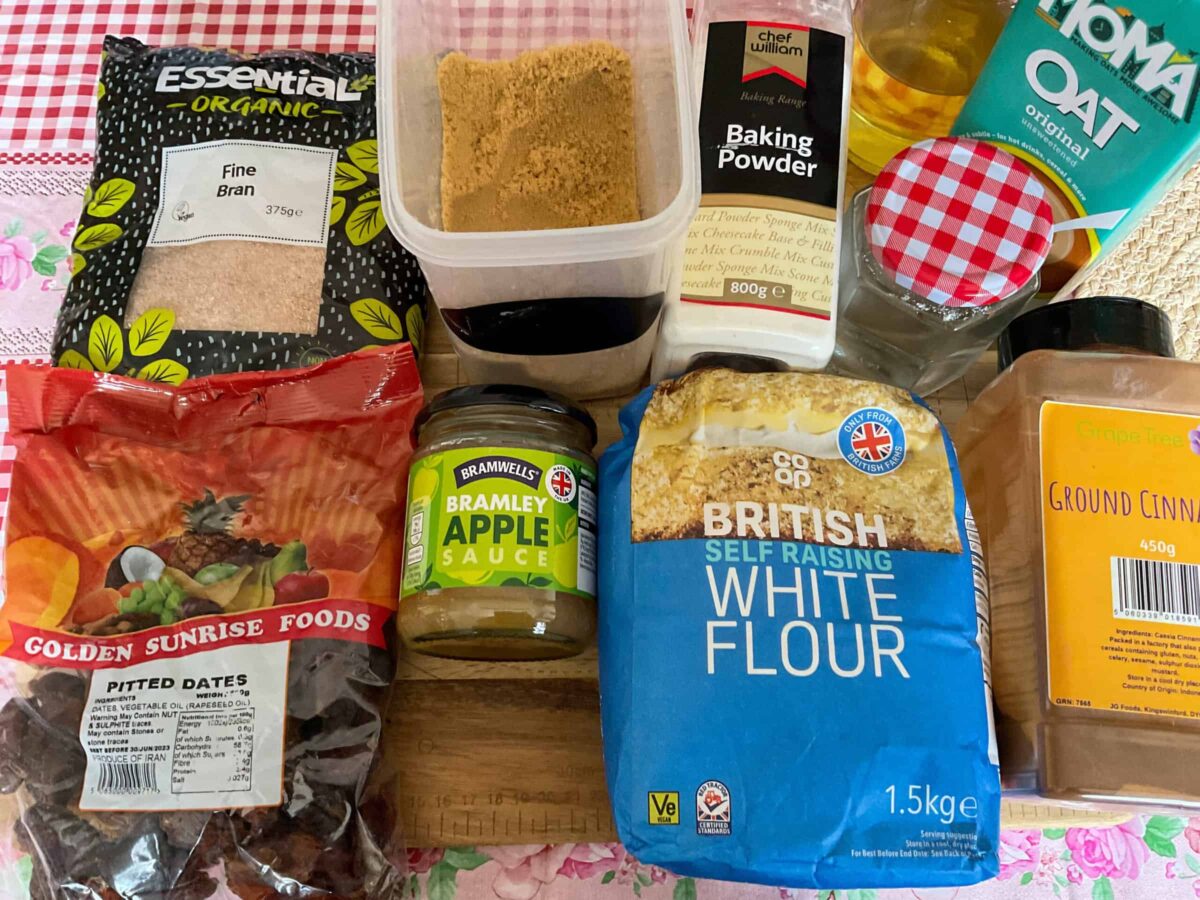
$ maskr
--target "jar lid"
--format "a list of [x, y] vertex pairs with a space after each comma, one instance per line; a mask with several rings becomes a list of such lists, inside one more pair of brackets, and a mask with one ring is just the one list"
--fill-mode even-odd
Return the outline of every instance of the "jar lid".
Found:
[[937, 304], [952, 307], [983, 307], [1013, 295], [1032, 280], [1047, 258], [1052, 242], [1053, 212], [1042, 184], [1027, 166], [1015, 157], [986, 142], [957, 138], [919, 142], [896, 155], [881, 172], [869, 194], [866, 212], [866, 240], [877, 262], [897, 284]]
[[1024, 353], [1039, 349], [1138, 353], [1170, 358], [1175, 356], [1170, 318], [1163, 310], [1147, 302], [1131, 298], [1107, 297], [1083, 298], [1050, 304], [1024, 313], [1013, 320], [1002, 333], [998, 341], [999, 371], [1003, 371]]
[[595, 445], [597, 438], [597, 428], [593, 417], [582, 407], [564, 396], [528, 386], [498, 384], [463, 385], [441, 393], [428, 403], [417, 416], [414, 425], [414, 433], [418, 435], [423, 427], [433, 415], [451, 410], [485, 406], [517, 406], [572, 419], [584, 425], [590, 436], [591, 446]]

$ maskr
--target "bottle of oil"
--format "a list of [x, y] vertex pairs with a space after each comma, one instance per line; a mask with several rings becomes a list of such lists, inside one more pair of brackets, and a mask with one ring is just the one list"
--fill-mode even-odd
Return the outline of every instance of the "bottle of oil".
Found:
[[1013, 0], [858, 0], [854, 14], [855, 39], [849, 142], [850, 159], [869, 173], [877, 173], [897, 153], [920, 140], [948, 135], [1011, 11]]

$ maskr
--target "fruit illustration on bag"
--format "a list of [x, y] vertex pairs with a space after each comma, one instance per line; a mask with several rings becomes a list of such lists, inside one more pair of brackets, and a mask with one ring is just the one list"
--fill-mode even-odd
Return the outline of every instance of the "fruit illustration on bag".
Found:
[[239, 495], [218, 500], [211, 491], [206, 489], [204, 497], [190, 504], [182, 504], [187, 530], [177, 539], [172, 548], [168, 564], [192, 576], [207, 566], [229, 560], [242, 549], [248, 549], [251, 543], [231, 535], [233, 521], [241, 512], [250, 495]]
[[244, 494], [219, 497], [206, 487], [202, 497], [180, 504], [184, 530], [179, 535], [167, 536], [151, 546], [125, 546], [109, 566], [104, 588], [119, 598], [113, 611], [97, 617], [96, 610], [104, 595], [89, 594], [89, 607], [74, 618], [78, 630], [94, 635], [130, 632], [198, 616], [251, 611], [282, 603], [296, 603], [328, 597], [330, 582], [324, 574], [309, 569], [306, 544], [296, 539], [281, 546], [237, 534], [237, 523], [252, 495]]
[[14, 798], [4, 827], [33, 861], [26, 874], [33, 897], [145, 898], [396, 897], [407, 883], [393, 867], [398, 817], [392, 769], [375, 769], [392, 679], [405, 492], [413, 424], [425, 398], [411, 349], [402, 346], [340, 357], [312, 368], [197, 378], [176, 386], [69, 368], [21, 363], [3, 369], [11, 450], [0, 564], [0, 793]]
[[43, 536], [28, 536], [9, 544], [6, 553], [5, 583], [10, 615], [28, 624], [40, 627], [55, 627], [62, 620], [75, 599], [80, 585], [81, 566], [79, 556], [59, 542]]

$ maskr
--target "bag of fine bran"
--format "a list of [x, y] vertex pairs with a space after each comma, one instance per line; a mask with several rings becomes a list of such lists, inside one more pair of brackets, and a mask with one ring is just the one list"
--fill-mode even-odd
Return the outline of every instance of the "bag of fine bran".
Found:
[[150, 48], [133, 39], [108, 37], [99, 85], [95, 168], [73, 240], [72, 277], [57, 326], [53, 354], [59, 366], [122, 374], [156, 382], [178, 384], [187, 378], [233, 371], [282, 369], [308, 365], [365, 347], [407, 341], [419, 350], [427, 290], [417, 262], [388, 232], [381, 209], [376, 138], [374, 57], [370, 54], [275, 50], [256, 55], [189, 47]]

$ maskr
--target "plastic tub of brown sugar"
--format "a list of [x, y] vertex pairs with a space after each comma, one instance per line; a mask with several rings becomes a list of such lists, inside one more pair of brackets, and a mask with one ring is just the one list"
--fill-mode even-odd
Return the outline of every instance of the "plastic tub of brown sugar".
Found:
[[698, 166], [684, 5], [674, 0], [609, 0], [583, 5], [527, 0], [469, 0], [451, 5], [441, 0], [397, 0], [381, 7], [378, 27], [380, 156], [383, 208], [394, 235], [416, 255], [470, 380], [533, 385], [581, 399], [620, 394], [636, 388], [647, 372], [664, 299], [679, 292], [683, 237], [698, 206]]

